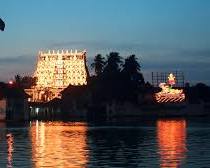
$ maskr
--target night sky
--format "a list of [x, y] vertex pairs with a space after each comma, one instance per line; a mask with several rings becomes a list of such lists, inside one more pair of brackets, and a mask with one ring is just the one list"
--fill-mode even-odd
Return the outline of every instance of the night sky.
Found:
[[124, 57], [134, 53], [138, 57], [142, 67], [142, 71], [146, 79], [150, 81], [152, 71], [163, 71], [177, 70], [184, 71], [187, 82], [193, 83], [202, 82], [210, 84], [210, 0], [143, 0], [32, 0], [0, 0], [0, 17], [5, 21], [6, 25], [5, 31], [0, 33], [0, 81], [6, 81], [13, 78], [15, 74], [30, 75], [34, 72], [38, 50], [61, 49], [74, 49], [81, 50], [86, 49], [88, 53], [88, 64], [92, 61], [94, 56], [98, 53], [105, 55], [112, 51], [118, 51]]

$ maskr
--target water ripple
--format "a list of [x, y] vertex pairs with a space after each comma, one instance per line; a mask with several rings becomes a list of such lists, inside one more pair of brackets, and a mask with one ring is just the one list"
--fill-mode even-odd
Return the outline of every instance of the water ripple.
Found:
[[29, 167], [40, 168], [48, 167], [61, 168], [103, 168], [114, 167], [118, 168], [125, 167], [133, 168], [140, 167], [190, 167], [205, 167], [210, 164], [210, 143], [210, 125], [200, 124], [188, 125], [186, 121], [182, 119], [178, 120], [158, 120], [155, 124], [146, 126], [89, 126], [85, 123], [75, 122], [32, 122], [30, 126], [23, 126], [19, 127], [15, 126], [9, 127], [1, 123], [0, 132], [0, 168], [12, 167], [31, 168]]

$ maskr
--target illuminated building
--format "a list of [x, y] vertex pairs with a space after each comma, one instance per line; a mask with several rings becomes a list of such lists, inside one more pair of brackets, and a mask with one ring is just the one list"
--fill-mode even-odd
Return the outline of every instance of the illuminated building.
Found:
[[172, 86], [175, 85], [176, 81], [175, 80], [175, 76], [171, 73], [170, 72], [168, 79], [168, 83], [160, 83], [159, 86], [162, 90], [160, 92], [156, 93], [155, 94], [155, 100], [159, 103], [172, 103], [183, 102], [185, 99], [185, 95], [182, 89], [173, 89]]
[[36, 85], [35, 87], [30, 89], [26, 89], [26, 91], [30, 96], [31, 94], [31, 99], [30, 101], [40, 102], [47, 101], [51, 100], [56, 97], [59, 97], [61, 91], [65, 88], [70, 85], [86, 85], [87, 83], [87, 79], [86, 56], [86, 51], [79, 52], [78, 53], [76, 49], [73, 53], [72, 49], [71, 51], [65, 50], [67, 51], [56, 51], [52, 50], [52, 51], [49, 50], [48, 52], [44, 52], [40, 51], [38, 55], [38, 59], [36, 69], [34, 75], [37, 79]]

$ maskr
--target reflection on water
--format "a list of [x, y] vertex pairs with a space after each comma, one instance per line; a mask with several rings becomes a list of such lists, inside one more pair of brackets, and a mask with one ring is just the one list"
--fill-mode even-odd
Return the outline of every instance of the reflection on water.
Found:
[[158, 120], [157, 123], [157, 139], [159, 147], [160, 159], [160, 165], [162, 168], [171, 167], [175, 168], [180, 166], [182, 160], [184, 160], [186, 153], [186, 122], [183, 118], [183, 120]]
[[6, 135], [7, 139], [7, 150], [8, 148], [7, 160], [8, 164], [7, 162], [7, 167], [10, 167], [8, 168], [12, 167], [12, 154], [14, 149], [13, 148], [13, 140], [14, 142], [13, 135], [10, 133]]
[[28, 127], [23, 126], [25, 127], [8, 126], [7, 123], [0, 123], [0, 168], [11, 168], [22, 167], [20, 168], [32, 167], [31, 156], [31, 149], [30, 140], [28, 136]]
[[34, 162], [34, 167], [38, 168], [43, 167], [70, 168], [82, 167], [80, 168], [86, 167], [88, 159], [88, 151], [86, 142], [86, 138], [87, 126], [85, 125], [80, 125], [80, 123], [74, 123], [74, 125], [65, 124], [60, 122], [53, 122], [45, 123], [36, 121], [38, 122], [32, 124], [30, 130], [32, 146], [32, 159]]
[[42, 168], [46, 167], [55, 168], [110, 168], [114, 167], [117, 168], [127, 167], [131, 168], [142, 167], [163, 167], [188, 167], [186, 168], [203, 167], [210, 165], [210, 124], [207, 122], [188, 122], [188, 127], [186, 128], [186, 120], [159, 120], [157, 121], [147, 121], [135, 124], [126, 125], [125, 123], [109, 123], [108, 126], [89, 126], [85, 123], [61, 122], [32, 122], [31, 125], [12, 125], [5, 123], [0, 123], [0, 168]]

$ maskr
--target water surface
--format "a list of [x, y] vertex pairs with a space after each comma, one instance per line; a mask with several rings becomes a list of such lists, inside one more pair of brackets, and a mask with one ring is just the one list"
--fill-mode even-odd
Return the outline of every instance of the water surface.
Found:
[[67, 168], [83, 168], [88, 167], [92, 168], [105, 167], [114, 167], [118, 168], [125, 167], [160, 167], [164, 168], [169, 167], [210, 167], [210, 125], [207, 120], [197, 121], [187, 121], [183, 119], [160, 119], [156, 121], [146, 121], [127, 123], [117, 123], [94, 125], [88, 124], [84, 122], [46, 122], [36, 121], [26, 125], [19, 125], [0, 123], [0, 167], [29, 167], [40, 168], [44, 167]]

